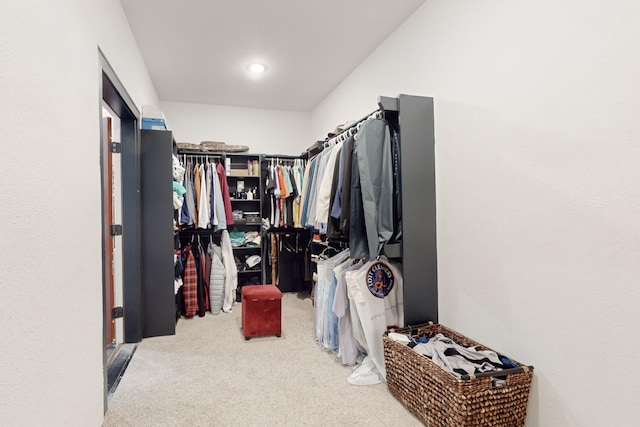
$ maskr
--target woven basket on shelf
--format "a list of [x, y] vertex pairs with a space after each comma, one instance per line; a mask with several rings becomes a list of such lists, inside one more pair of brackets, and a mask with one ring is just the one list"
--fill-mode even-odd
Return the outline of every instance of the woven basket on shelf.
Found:
[[[430, 427], [477, 427], [496, 426], [507, 427], [524, 426], [528, 398], [534, 367], [524, 365], [512, 359], [520, 368], [511, 369], [462, 377], [461, 379], [437, 365], [425, 356], [417, 353], [407, 346], [391, 339], [386, 334], [383, 338], [386, 370], [386, 380], [390, 392], [423, 422]], [[412, 328], [397, 329], [392, 332], [409, 333], [415, 336], [433, 336], [439, 333], [453, 339], [465, 347], [474, 346], [479, 350], [492, 350], [440, 324], [430, 324]], [[495, 381], [495, 378], [506, 378], [506, 382]]]

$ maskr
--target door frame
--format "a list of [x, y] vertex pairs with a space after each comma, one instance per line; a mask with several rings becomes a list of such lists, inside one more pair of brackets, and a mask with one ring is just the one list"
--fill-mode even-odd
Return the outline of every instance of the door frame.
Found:
[[[121, 122], [122, 211], [122, 241], [123, 323], [125, 343], [138, 343], [142, 338], [142, 317], [141, 248], [140, 146], [140, 112], [115, 73], [102, 51], [98, 47], [98, 54], [100, 67], [99, 92], [99, 117], [102, 118], [102, 103], [106, 103], [118, 116]], [[102, 273], [103, 309], [103, 334], [102, 339], [103, 351], [104, 395], [104, 411], [106, 411], [108, 394], [106, 337], [108, 333], [107, 313], [106, 304], [108, 279], [105, 264], [107, 248], [104, 246], [111, 228], [108, 219], [102, 214], [102, 249], [103, 269]], [[100, 118], [100, 143], [101, 189], [105, 186], [105, 172], [108, 160], [103, 150], [102, 138], [106, 131]]]
[[110, 149], [110, 145], [112, 141], [112, 117], [101, 117], [103, 128], [101, 134], [101, 153], [103, 161], [102, 168], [102, 199], [103, 257], [104, 303], [105, 341], [103, 343], [106, 348], [113, 345], [115, 338], [115, 325], [112, 313], [112, 309], [115, 305], [114, 290], [114, 237], [108, 228], [110, 224], [114, 224], [113, 205], [113, 154]]

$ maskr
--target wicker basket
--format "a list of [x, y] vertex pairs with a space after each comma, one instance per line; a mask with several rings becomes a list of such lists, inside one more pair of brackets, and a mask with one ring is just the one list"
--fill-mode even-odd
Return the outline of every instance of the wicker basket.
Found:
[[[507, 427], [524, 426], [528, 397], [534, 368], [515, 361], [520, 367], [496, 372], [483, 373], [459, 378], [437, 365], [428, 358], [413, 351], [410, 347], [390, 339], [386, 333], [383, 338], [386, 370], [386, 380], [390, 392], [423, 422], [430, 427], [471, 427], [502, 426]], [[417, 327], [393, 330], [399, 333], [409, 333], [415, 336], [433, 336], [440, 333], [455, 340], [463, 346], [474, 346], [479, 350], [492, 350], [440, 324], [429, 324]], [[495, 378], [506, 379], [506, 382], [496, 382]]]

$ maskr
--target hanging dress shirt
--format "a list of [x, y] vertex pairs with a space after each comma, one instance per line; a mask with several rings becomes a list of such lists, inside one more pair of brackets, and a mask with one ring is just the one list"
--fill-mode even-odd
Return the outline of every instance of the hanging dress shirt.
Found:
[[209, 224], [209, 220], [210, 212], [209, 214], [210, 201], [208, 188], [206, 177], [207, 172], [203, 163], [199, 168], [201, 173], [199, 174], [200, 180], [200, 193], [198, 211], [198, 228], [203, 229], [207, 229]]
[[302, 210], [300, 220], [301, 227], [305, 227], [307, 221], [309, 201], [313, 178], [314, 171], [316, 166], [318, 156], [316, 155], [309, 161], [305, 169], [305, 173], [303, 187], [303, 192], [301, 202], [301, 208]]
[[349, 308], [349, 300], [345, 275], [347, 271], [354, 271], [359, 269], [364, 263], [363, 259], [354, 262], [348, 260], [334, 268], [334, 272], [336, 276], [336, 287], [332, 309], [333, 313], [338, 317], [339, 355], [340, 360], [343, 365], [353, 365], [357, 363], [359, 357], [363, 350], [358, 344], [354, 335], [353, 330], [351, 312]]
[[325, 171], [320, 185], [318, 189], [317, 201], [316, 220], [319, 223], [328, 223], [331, 188], [337, 159], [342, 147], [343, 142], [339, 141], [332, 149], [327, 161]]

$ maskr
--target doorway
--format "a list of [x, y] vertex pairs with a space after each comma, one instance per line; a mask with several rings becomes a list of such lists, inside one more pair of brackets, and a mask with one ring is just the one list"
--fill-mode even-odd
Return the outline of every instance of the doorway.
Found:
[[141, 298], [140, 203], [140, 178], [139, 155], [140, 150], [139, 115], [138, 110], [101, 51], [98, 52], [101, 69], [100, 94], [100, 160], [101, 164], [103, 267], [103, 335], [104, 409], [107, 409], [109, 393], [113, 392], [133, 355], [136, 345], [142, 338]]
[[102, 144], [102, 150], [104, 162], [103, 169], [103, 215], [106, 222], [111, 225], [109, 232], [104, 235], [104, 247], [105, 307], [104, 307], [106, 330], [104, 345], [107, 353], [107, 365], [111, 364], [120, 345], [124, 342], [123, 316], [122, 235], [121, 231], [122, 217], [122, 175], [120, 150], [111, 148], [116, 144], [121, 144], [120, 119], [114, 111], [103, 100], [102, 109], [102, 123], [103, 127]]

